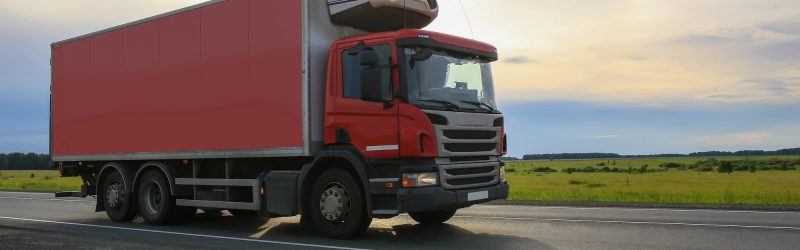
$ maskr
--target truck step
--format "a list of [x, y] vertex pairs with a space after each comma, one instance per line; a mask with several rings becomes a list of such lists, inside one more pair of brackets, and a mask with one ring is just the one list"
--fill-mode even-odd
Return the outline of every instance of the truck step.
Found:
[[212, 208], [231, 209], [248, 210], [252, 210], [256, 211], [259, 210], [259, 205], [255, 203], [237, 202], [213, 201], [200, 200], [196, 200], [176, 199], [176, 205], [181, 206], [187, 206], [205, 208]]

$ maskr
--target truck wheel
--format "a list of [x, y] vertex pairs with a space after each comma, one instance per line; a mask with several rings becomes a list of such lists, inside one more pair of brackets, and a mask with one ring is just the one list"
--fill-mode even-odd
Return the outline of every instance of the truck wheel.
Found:
[[365, 231], [371, 222], [371, 218], [367, 216], [366, 208], [363, 195], [357, 181], [347, 172], [341, 169], [334, 168], [323, 172], [316, 180], [312, 189], [312, 194], [309, 201], [311, 217], [313, 220], [313, 227], [321, 234], [328, 237], [343, 239], [356, 237]]
[[161, 225], [168, 223], [172, 214], [176, 208], [174, 199], [171, 194], [168, 181], [160, 171], [154, 170], [149, 170], [142, 175], [142, 180], [139, 184], [138, 195], [138, 202], [140, 209], [140, 213], [147, 224]]
[[448, 209], [446, 210], [442, 210], [419, 212], [413, 212], [409, 213], [410, 217], [416, 221], [423, 225], [438, 225], [443, 223], [453, 217], [457, 209]]
[[137, 207], [135, 203], [135, 199], [131, 198], [128, 191], [125, 186], [122, 176], [119, 172], [113, 171], [102, 180], [103, 200], [106, 213], [111, 220], [119, 222], [124, 222], [131, 221], [135, 216], [137, 212]]

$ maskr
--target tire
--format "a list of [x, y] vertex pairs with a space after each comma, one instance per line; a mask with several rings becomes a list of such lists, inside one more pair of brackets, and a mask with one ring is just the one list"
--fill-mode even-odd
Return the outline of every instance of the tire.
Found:
[[446, 210], [429, 211], [421, 212], [413, 212], [409, 213], [410, 217], [421, 224], [429, 226], [432, 225], [439, 225], [445, 222], [454, 216], [456, 209], [448, 209]]
[[258, 216], [258, 211], [248, 210], [240, 210], [230, 209], [227, 211], [236, 217], [254, 217]]
[[112, 171], [102, 180], [103, 200], [105, 210], [107, 215], [112, 221], [123, 222], [129, 222], [136, 216], [138, 208], [136, 204], [136, 199], [131, 196], [135, 196], [127, 189], [121, 174], [117, 171]]
[[159, 170], [148, 170], [142, 175], [142, 179], [138, 186], [138, 201], [140, 213], [147, 224], [160, 225], [168, 224], [173, 219], [174, 215], [178, 210], [175, 205], [175, 200], [172, 196], [169, 187], [169, 183], [164, 175]]
[[372, 219], [367, 214], [364, 198], [364, 196], [358, 183], [354, 177], [345, 170], [335, 168], [323, 172], [314, 182], [309, 203], [311, 217], [313, 225], [317, 232], [324, 236], [339, 239], [347, 239], [355, 237], [366, 231]]

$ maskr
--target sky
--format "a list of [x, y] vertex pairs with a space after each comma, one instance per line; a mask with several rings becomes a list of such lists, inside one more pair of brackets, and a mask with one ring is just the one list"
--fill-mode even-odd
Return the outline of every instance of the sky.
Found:
[[[506, 118], [510, 157], [533, 153], [587, 152], [608, 152], [629, 154], [685, 153], [710, 150], [776, 149], [800, 146], [800, 0], [707, 0], [703, 1], [623, 0], [586, 1], [516, 0], [493, 1], [483, 0], [440, 0], [440, 17], [426, 29], [453, 34], [490, 43], [498, 48], [500, 60], [493, 65], [498, 103]], [[117, 1], [95, 0], [2, 0], [0, 6], [0, 152], [19, 151], [48, 152], [49, 43], [199, 3], [203, 0], [135, 0]]]

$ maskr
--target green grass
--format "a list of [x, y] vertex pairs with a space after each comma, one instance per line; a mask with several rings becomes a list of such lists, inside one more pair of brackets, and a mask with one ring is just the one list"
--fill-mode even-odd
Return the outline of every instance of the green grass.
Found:
[[[548, 167], [559, 170], [566, 168], [583, 168], [587, 166], [599, 168], [596, 164], [607, 160], [589, 160], [523, 161], [510, 162], [505, 166], [516, 170], [505, 175], [511, 184], [510, 200], [626, 202], [649, 203], [720, 204], [779, 205], [800, 205], [800, 170], [780, 171], [776, 170], [751, 172], [745, 171], [737, 171], [731, 174], [722, 174], [715, 171], [705, 172], [690, 170], [674, 170], [645, 173], [575, 173], [569, 174], [564, 172], [548, 173], [538, 173], [527, 171], [539, 167]], [[81, 180], [77, 177], [59, 178], [57, 171], [7, 171], [0, 171], [0, 189], [15, 190], [80, 190]], [[690, 164], [710, 157], [679, 157], [677, 158], [650, 158], [616, 159], [616, 165], [606, 165], [612, 168], [638, 168], [645, 164], [651, 169], [660, 169], [659, 164], [670, 162]], [[720, 160], [757, 159], [779, 158], [784, 159], [796, 159], [800, 157], [782, 157], [766, 156], [764, 157], [716, 157]], [[33, 173], [36, 178], [30, 178]]]
[[[47, 190], [70, 191], [80, 191], [81, 181], [79, 177], [60, 177], [58, 172], [53, 170], [2, 170], [0, 173], [0, 189], [9, 190]], [[33, 173], [34, 177], [30, 178]]]
[[[588, 166], [599, 168], [603, 166], [597, 166], [598, 163], [603, 163], [610, 168], [639, 168], [646, 164], [651, 169], [659, 168], [660, 164], [672, 162], [683, 164], [690, 164], [699, 161], [714, 158], [721, 160], [741, 160], [745, 159], [762, 160], [775, 158], [780, 159], [796, 159], [800, 158], [796, 156], [734, 156], [730, 157], [663, 157], [641, 158], [605, 159], [592, 159], [570, 160], [556, 160], [552, 161], [546, 160], [518, 161], [511, 161], [507, 163], [506, 167], [514, 168], [518, 171], [522, 170], [531, 169], [538, 167], [549, 167], [556, 170], [560, 170], [566, 168], [584, 168]], [[613, 161], [617, 164], [612, 165]]]
[[[552, 173], [534, 173], [526, 171], [538, 167], [548, 167], [560, 170], [566, 168], [583, 168], [587, 166], [598, 168], [597, 163], [608, 161], [596, 159], [587, 160], [525, 161], [510, 162], [505, 167], [517, 169], [505, 175], [511, 185], [510, 200], [624, 202], [649, 203], [723, 204], [778, 205], [800, 205], [800, 170], [779, 171], [775, 170], [750, 172], [744, 171], [737, 171], [731, 174], [722, 174], [715, 171], [705, 172], [690, 170], [675, 170], [646, 173], [575, 173], [569, 174], [564, 172]], [[669, 162], [690, 164], [710, 157], [683, 157], [679, 158], [654, 158], [616, 159], [616, 165], [605, 164], [609, 167], [628, 168], [638, 168], [645, 164], [649, 165], [649, 169], [660, 169], [659, 164]], [[716, 157], [720, 160], [781, 158], [796, 159], [800, 157], [769, 157]]]

